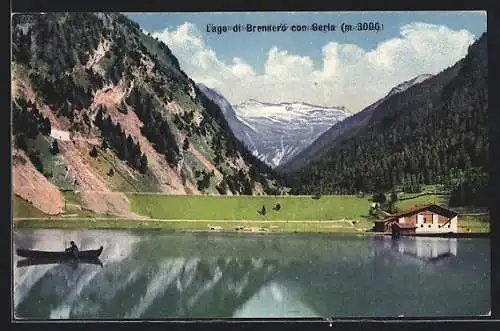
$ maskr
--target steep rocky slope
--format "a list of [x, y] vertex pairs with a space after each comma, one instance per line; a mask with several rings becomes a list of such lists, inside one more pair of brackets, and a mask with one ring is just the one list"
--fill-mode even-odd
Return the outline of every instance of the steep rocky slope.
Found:
[[[96, 212], [129, 215], [125, 194], [119, 192], [138, 191], [161, 192], [174, 194], [263, 194], [275, 192], [276, 188], [269, 167], [256, 158], [234, 137], [219, 107], [204, 95], [190, 78], [182, 71], [177, 60], [166, 45], [143, 33], [137, 24], [120, 14], [89, 13], [14, 14], [12, 37], [13, 151], [15, 155], [25, 155], [24, 160], [39, 171], [23, 175], [29, 183], [42, 173], [46, 179], [37, 189], [54, 186], [66, 190], [80, 190], [85, 205]], [[41, 201], [47, 200], [47, 196], [20, 184], [19, 180], [14, 182], [14, 193], [50, 214], [61, 212], [61, 208], [42, 206]], [[14, 163], [14, 175], [20, 171], [20, 163]], [[61, 193], [54, 192], [53, 196], [61, 200]]]

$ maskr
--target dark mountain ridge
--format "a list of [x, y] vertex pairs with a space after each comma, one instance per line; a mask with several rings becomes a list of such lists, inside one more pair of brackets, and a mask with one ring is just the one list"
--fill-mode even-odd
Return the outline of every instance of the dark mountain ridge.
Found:
[[342, 121], [334, 125], [314, 141], [309, 147], [287, 162], [276, 169], [279, 171], [286, 172], [290, 172], [321, 158], [321, 156], [327, 153], [346, 140], [353, 136], [367, 125], [375, 109], [393, 95], [403, 92], [417, 84], [421, 83], [433, 75], [424, 74], [404, 82], [391, 89], [389, 93], [383, 98], [366, 107], [362, 110], [348, 117]]
[[[328, 194], [371, 192], [392, 189], [395, 185], [443, 183], [458, 177], [468, 178], [477, 184], [470, 183], [468, 191], [475, 185], [475, 191], [484, 189], [485, 175], [488, 171], [487, 104], [487, 59], [486, 32], [470, 46], [466, 56], [451, 67], [411, 88], [391, 96], [374, 107], [352, 116], [335, 126], [322, 137], [330, 135], [335, 139], [325, 142], [319, 137], [319, 145], [310, 148], [317, 153], [312, 155], [306, 151], [300, 155], [304, 161], [293, 164], [295, 160], [279, 170], [285, 173], [284, 182], [294, 188], [294, 193], [305, 194], [315, 193]], [[462, 196], [468, 195], [462, 189]]]

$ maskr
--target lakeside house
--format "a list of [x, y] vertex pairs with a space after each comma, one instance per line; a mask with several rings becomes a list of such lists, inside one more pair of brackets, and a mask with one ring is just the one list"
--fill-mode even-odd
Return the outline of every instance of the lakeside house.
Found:
[[393, 214], [382, 220], [375, 221], [374, 231], [379, 232], [392, 232], [392, 234], [396, 236], [410, 234], [428, 234], [451, 233], [457, 233], [458, 227], [458, 213], [435, 204], [430, 204], [417, 207], [395, 214]]

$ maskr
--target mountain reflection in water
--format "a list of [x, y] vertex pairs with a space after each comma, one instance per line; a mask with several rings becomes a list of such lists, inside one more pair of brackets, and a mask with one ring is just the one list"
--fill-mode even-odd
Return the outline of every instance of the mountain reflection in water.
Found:
[[[14, 233], [14, 249], [19, 247], [59, 251], [65, 238], [74, 239], [81, 249], [92, 249], [103, 244], [104, 250], [101, 256], [103, 266], [88, 264], [61, 264], [28, 266], [14, 269], [14, 302], [16, 318], [53, 318], [74, 319], [87, 318], [108, 319], [141, 318], [145, 319], [210, 317], [217, 318], [244, 317], [335, 317], [414, 316], [444, 316], [479, 315], [490, 309], [489, 286], [489, 239], [400, 238], [396, 240], [384, 237], [271, 234], [267, 235], [163, 233], [159, 232], [30, 230], [21, 230]], [[21, 259], [14, 256], [14, 266]]]

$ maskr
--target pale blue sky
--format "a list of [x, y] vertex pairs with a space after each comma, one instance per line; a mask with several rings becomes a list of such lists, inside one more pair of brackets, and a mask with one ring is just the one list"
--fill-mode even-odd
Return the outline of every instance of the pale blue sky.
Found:
[[[273, 101], [295, 97], [312, 103], [336, 105], [343, 104], [355, 112], [375, 98], [383, 96], [393, 85], [422, 73], [436, 73], [455, 62], [465, 55], [467, 44], [476, 39], [486, 30], [486, 17], [479, 12], [419, 12], [264, 12], [186, 13], [126, 13], [128, 17], [137, 22], [143, 29], [158, 35], [171, 49], [178, 58], [186, 73], [196, 79], [219, 89], [234, 104], [249, 98], [265, 99]], [[326, 56], [323, 48], [329, 43], [356, 45], [366, 53], [379, 49], [376, 55], [394, 70], [381, 71], [371, 66], [374, 62], [368, 54], [348, 71], [349, 76], [363, 75], [368, 69], [371, 83], [361, 84], [359, 79], [348, 83], [358, 89], [354, 95], [346, 95], [335, 85], [322, 84], [330, 92], [318, 91], [313, 93], [298, 86], [292, 76], [289, 84], [284, 84], [287, 80], [283, 78], [278, 81], [292, 91], [289, 95], [263, 87], [264, 77], [270, 76], [266, 71], [266, 61], [277, 68], [277, 61], [300, 71], [323, 71], [322, 77], [328, 74], [334, 80], [347, 76], [347, 71], [341, 74], [339, 67], [346, 68], [347, 64], [337, 65], [336, 70], [321, 69], [334, 58]], [[273, 32], [207, 33], [206, 24], [231, 25], [239, 23], [259, 25], [268, 24], [311, 24], [316, 22], [322, 24], [332, 23], [338, 26], [342, 23], [379, 22], [384, 25], [384, 30], [377, 33], [368, 31], [360, 32], [342, 33], [339, 29], [334, 32]], [[243, 85], [236, 87], [237, 83], [226, 76], [215, 77], [235, 63], [235, 57], [249, 66], [255, 75], [255, 81], [245, 78]], [[173, 32], [186, 22], [191, 24], [186, 35], [197, 38], [195, 44], [190, 44], [191, 50], [181, 43], [183, 38], [180, 33], [174, 38]], [[285, 59], [284, 55], [274, 62], [270, 61], [270, 51], [274, 46], [280, 51], [286, 51], [286, 55], [296, 55], [302, 59]], [[213, 67], [221, 66], [213, 75], [202, 63], [201, 57], [212, 59]], [[343, 61], [340, 49], [327, 54], [338, 52], [336, 61]], [[442, 42], [444, 47], [431, 50], [431, 46]], [[319, 80], [305, 74], [308, 78], [306, 84]], [[390, 42], [394, 42], [384, 50], [379, 45]], [[373, 81], [382, 81], [377, 88], [373, 88]], [[248, 95], [243, 95], [236, 90], [244, 88]], [[412, 26], [408, 33], [404, 32], [405, 26]], [[407, 72], [400, 72], [399, 67], [408, 68]], [[367, 97], [355, 100], [360, 93]], [[425, 48], [429, 49], [430, 54], [423, 54]], [[444, 54], [434, 56], [442, 49]], [[407, 44], [401, 46], [400, 38]], [[388, 60], [382, 59], [388, 53]], [[198, 39], [203, 44], [200, 48]], [[240, 76], [238, 82], [243, 82]]]
[[[264, 12], [226, 13], [128, 13], [127, 16], [140, 24], [141, 28], [151, 32], [162, 30], [166, 28], [174, 29], [185, 22], [190, 22], [194, 24], [202, 31], [206, 45], [210, 48], [214, 49], [221, 60], [230, 62], [233, 57], [244, 57], [247, 62], [259, 70], [263, 70], [264, 60], [269, 49], [274, 46], [285, 49], [290, 53], [309, 56], [316, 62], [320, 62], [321, 56], [321, 47], [328, 42], [333, 40], [342, 43], [353, 43], [366, 50], [374, 49], [381, 41], [398, 36], [400, 27], [411, 22], [419, 22], [443, 25], [453, 29], [465, 29], [472, 33], [476, 38], [486, 31], [485, 18], [477, 12], [409, 12], [319, 12], [315, 13], [301, 12], [278, 12], [268, 13]], [[339, 23], [372, 22], [384, 23], [384, 30], [378, 33], [366, 32], [360, 32], [344, 34], [338, 31], [325, 33], [309, 32], [263, 33], [228, 33], [219, 35], [206, 32], [206, 24], [230, 25], [239, 23], [256, 25], [285, 23], [310, 24], [315, 22], [323, 24], [330, 23], [341, 25]], [[244, 34], [244, 42], [240, 41]]]

